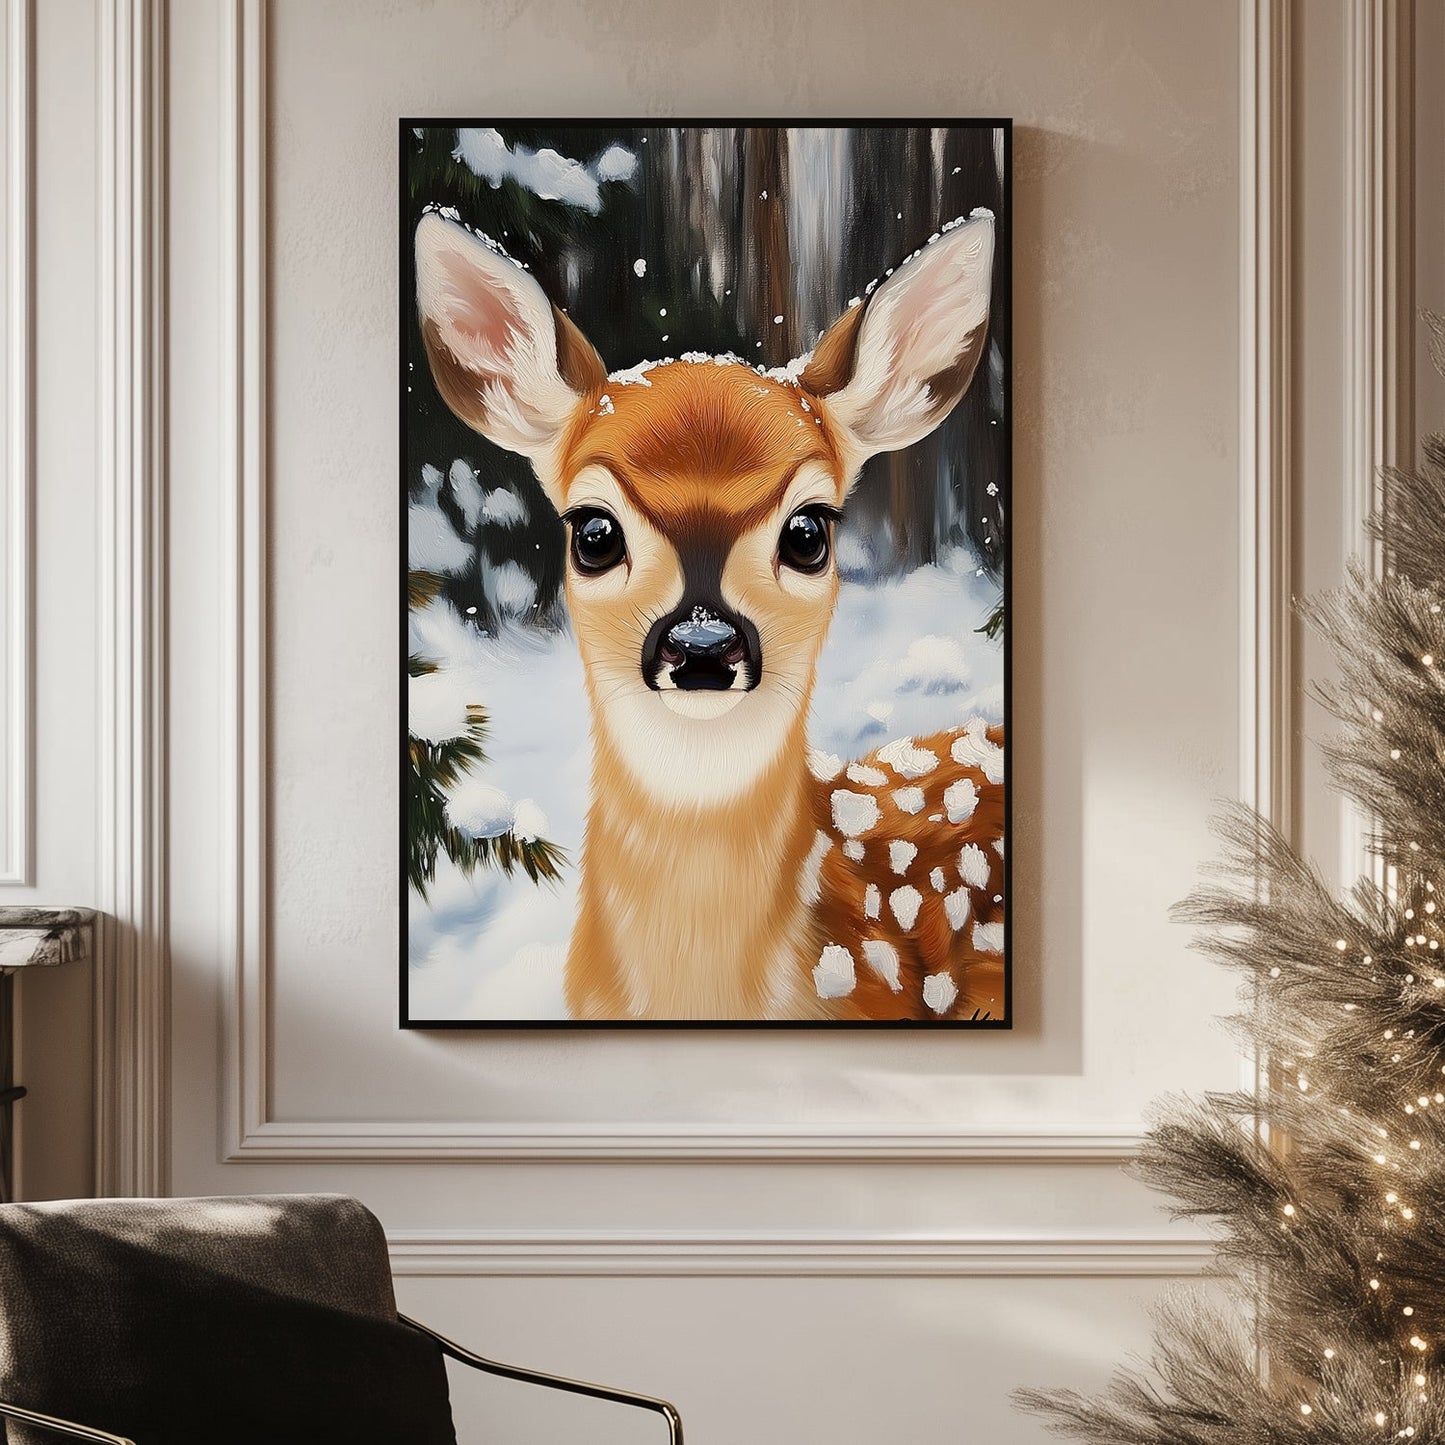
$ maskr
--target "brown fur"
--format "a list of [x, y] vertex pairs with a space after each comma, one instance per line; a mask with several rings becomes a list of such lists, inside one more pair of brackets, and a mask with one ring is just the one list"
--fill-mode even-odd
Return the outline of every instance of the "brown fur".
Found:
[[565, 381], [579, 394], [588, 395], [605, 384], [607, 375], [605, 365], [583, 333], [567, 316], [554, 305], [552, 309], [559, 372]]
[[761, 783], [778, 806], [758, 810], [752, 797], [685, 812], [652, 803], [639, 793], [603, 739], [594, 760], [593, 802], [588, 817], [578, 919], [573, 933], [566, 982], [569, 1010], [579, 1018], [759, 1019], [783, 1005], [789, 1015], [824, 1014], [806, 973], [787, 967], [783, 961], [810, 946], [809, 918], [798, 905], [796, 882], [815, 836], [810, 811], [813, 780], [801, 765], [801, 735], [798, 748], [785, 751]]
[[858, 333], [866, 307], [861, 304], [848, 309], [828, 330], [815, 348], [800, 379], [803, 385], [816, 396], [822, 397], [842, 389], [853, 376]]
[[647, 385], [604, 385], [613, 413], [586, 415], [585, 424], [574, 429], [560, 470], [571, 477], [588, 464], [604, 465], [658, 530], [666, 532], [705, 516], [717, 519], [735, 533], [757, 524], [774, 506], [801, 464], [815, 459], [837, 475], [840, 460], [820, 406], [804, 409], [806, 393], [739, 365], [679, 362], [647, 372]]
[[[974, 947], [974, 925], [1004, 919], [1004, 862], [993, 846], [1004, 831], [1004, 788], [950, 756], [957, 730], [915, 740], [939, 759], [937, 769], [920, 779], [903, 778], [872, 753], [861, 761], [888, 776], [886, 785], [869, 786], [840, 775], [823, 783], [800, 770], [801, 751], [786, 752], [758, 790], [776, 806], [761, 809], [755, 796], [681, 816], [640, 799], [615, 757], [604, 746], [596, 759], [580, 904], [566, 983], [573, 1016], [741, 1019], [783, 1016], [863, 1020], [1002, 1019], [1005, 1015], [1003, 956]], [[837, 788], [875, 797], [881, 821], [860, 838], [865, 857], [855, 862], [844, 855], [830, 805]], [[857, 985], [846, 998], [820, 1000], [811, 973], [829, 943], [847, 948], [855, 961]], [[900, 987], [896, 993], [865, 963], [864, 941], [885, 941], [898, 950]], [[970, 819], [948, 823], [942, 794], [960, 778], [973, 781], [979, 800]], [[798, 882], [818, 832], [829, 837], [815, 905], [800, 897]], [[923, 900], [913, 927], [904, 930], [888, 905], [891, 891], [906, 884], [918, 888]], [[990, 868], [985, 887], [962, 884], [958, 869], [961, 849], [971, 842], [982, 849]], [[924, 1001], [924, 978], [948, 975], [959, 994], [941, 1013]], [[945, 911], [944, 894], [965, 886], [970, 894], [966, 922], [954, 930]], [[926, 802], [918, 814], [904, 814], [891, 800], [895, 789], [921, 786]], [[901, 875], [891, 868], [888, 843], [911, 842], [919, 851]], [[880, 890], [879, 918], [865, 918], [864, 893], [871, 882]], [[640, 1011], [627, 980], [651, 986]], [[647, 940], [645, 957], [629, 950], [621, 934]], [[942, 894], [929, 881], [932, 870], [941, 869], [947, 886]], [[987, 739], [1002, 746], [1003, 729], [991, 727]]]
[[[937, 769], [918, 779], [901, 778], [874, 753], [861, 761], [889, 777], [885, 786], [867, 786], [840, 775], [815, 789], [814, 814], [817, 827], [836, 841], [824, 860], [818, 917], [820, 942], [848, 947], [857, 962], [857, 986], [849, 997], [837, 1001], [837, 1017], [869, 1019], [1002, 1018], [1005, 1010], [1003, 959], [1001, 953], [977, 951], [972, 942], [975, 923], [1003, 922], [1004, 864], [993, 845], [1004, 833], [1004, 786], [988, 782], [979, 769], [956, 763], [949, 752], [958, 730], [915, 739], [915, 745], [939, 757]], [[842, 836], [832, 823], [830, 795], [839, 787], [876, 798], [882, 815], [878, 824], [860, 837], [864, 858], [856, 863], [841, 852]], [[969, 887], [969, 909], [965, 926], [954, 931], [946, 915], [943, 896], [928, 880], [933, 868], [942, 869], [947, 893], [963, 885], [958, 871], [961, 848], [970, 843], [980, 846], [990, 866], [986, 887]], [[881, 939], [899, 950], [901, 989], [896, 994], [864, 962], [862, 942]], [[976, 786], [978, 802], [970, 819], [950, 824], [942, 800], [945, 789], [962, 778]], [[924, 898], [914, 927], [903, 930], [888, 905], [891, 891], [906, 884], [917, 888]], [[923, 1002], [923, 978], [948, 973], [958, 990], [956, 1002], [940, 1016]], [[926, 803], [918, 814], [905, 814], [892, 802], [891, 793], [904, 786], [922, 787]], [[901, 876], [890, 867], [888, 843], [895, 840], [912, 843], [919, 851]], [[881, 890], [880, 917], [875, 921], [864, 917], [864, 895], [869, 882]], [[988, 741], [1003, 745], [1003, 729], [990, 727]]]
[[[648, 385], [611, 383], [588, 399], [568, 437], [558, 472], [568, 480], [592, 464], [605, 467], [631, 505], [665, 538], [713, 532], [732, 543], [724, 587], [766, 635], [766, 665], [796, 678], [802, 706], [786, 747], [751, 789], [717, 807], [686, 807], [654, 801], [642, 793], [601, 727], [594, 724], [594, 771], [579, 902], [567, 973], [568, 1006], [576, 1017], [917, 1019], [1002, 1017], [1003, 957], [973, 947], [974, 924], [1002, 920], [1003, 862], [991, 845], [1003, 832], [1003, 788], [951, 759], [952, 733], [917, 741], [940, 758], [936, 771], [920, 779], [900, 778], [874, 756], [861, 761], [890, 775], [888, 785], [870, 789], [843, 778], [822, 785], [806, 769], [805, 721], [814, 667], [836, 596], [836, 577], [818, 597], [793, 597], [777, 588], [770, 518], [803, 463], [823, 466], [841, 502], [847, 483], [820, 398], [738, 366], [678, 362], [649, 371]], [[634, 676], [645, 621], [674, 604], [681, 581], [671, 547], [638, 546], [625, 598], [597, 598], [573, 586], [568, 591], [596, 719], [618, 682]], [[984, 847], [991, 865], [987, 888], [971, 890], [968, 923], [954, 931], [928, 874], [942, 867], [950, 891], [961, 886], [957, 859], [967, 841]], [[846, 859], [829, 807], [837, 786], [877, 796], [883, 819], [865, 838], [862, 862]], [[827, 943], [845, 946], [855, 958], [857, 985], [847, 998], [820, 1000], [811, 972]], [[944, 789], [964, 776], [974, 780], [980, 799], [971, 820], [958, 825], [937, 821]], [[901, 989], [896, 993], [864, 962], [864, 940], [885, 940], [899, 949]], [[819, 831], [831, 837], [815, 903], [799, 896], [799, 879]], [[891, 891], [907, 882], [924, 896], [914, 928], [902, 930], [887, 903]], [[959, 997], [940, 1013], [924, 1003], [923, 980], [938, 973], [952, 978]], [[890, 871], [887, 843], [897, 838], [920, 849], [905, 878]], [[891, 803], [893, 789], [923, 786], [926, 807], [911, 817]], [[880, 918], [864, 919], [863, 892], [870, 881], [881, 889]]]
[[442, 341], [439, 327], [432, 319], [422, 316], [420, 328], [433, 379], [441, 396], [451, 410], [462, 420], [479, 432], [484, 432], [487, 422], [486, 412], [481, 402], [475, 374], [454, 356], [450, 348]]

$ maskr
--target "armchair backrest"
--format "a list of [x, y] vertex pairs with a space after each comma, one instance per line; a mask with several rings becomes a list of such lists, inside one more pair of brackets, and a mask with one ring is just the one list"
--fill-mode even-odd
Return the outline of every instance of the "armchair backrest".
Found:
[[[356, 1201], [342, 1196], [310, 1195], [176, 1200], [108, 1200], [0, 1206], [0, 1400], [110, 1431], [146, 1445], [310, 1442], [319, 1440], [453, 1442], [444, 1365], [436, 1344], [398, 1322], [384, 1234], [377, 1219]], [[11, 1423], [8, 1439], [16, 1445], [54, 1441], [36, 1430]]]

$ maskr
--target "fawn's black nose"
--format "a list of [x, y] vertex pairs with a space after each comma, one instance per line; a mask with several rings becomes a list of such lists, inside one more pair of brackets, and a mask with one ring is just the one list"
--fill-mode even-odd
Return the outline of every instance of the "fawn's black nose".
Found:
[[688, 659], [719, 659], [736, 663], [742, 659], [742, 645], [738, 630], [729, 622], [700, 606], [694, 608], [690, 615], [672, 626], [667, 633], [661, 649], [665, 660], [674, 665]]
[[760, 669], [755, 630], [743, 619], [735, 619], [714, 608], [699, 603], [655, 625], [644, 651], [644, 673], [652, 687], [659, 686], [663, 673], [677, 689], [728, 690], [740, 679], [745, 689], [755, 686]]

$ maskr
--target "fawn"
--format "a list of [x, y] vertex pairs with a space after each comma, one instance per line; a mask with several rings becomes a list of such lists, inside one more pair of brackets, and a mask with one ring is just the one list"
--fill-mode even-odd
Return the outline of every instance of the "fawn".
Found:
[[814, 673], [839, 593], [832, 531], [861, 464], [873, 453], [904, 448], [931, 432], [966, 392], [985, 347], [993, 248], [993, 216], [981, 211], [947, 228], [832, 324], [810, 357], [767, 374], [733, 358], [693, 354], [610, 376], [594, 349], [527, 271], [492, 243], [435, 211], [422, 217], [415, 235], [420, 328], [434, 378], [445, 403], [474, 431], [527, 458], [570, 534], [565, 595], [585, 671], [594, 749], [591, 795], [565, 987], [572, 1016], [584, 1019], [997, 1019], [1003, 1014], [1003, 732], [977, 720], [948, 734], [897, 740], [847, 767], [809, 755], [806, 730]]

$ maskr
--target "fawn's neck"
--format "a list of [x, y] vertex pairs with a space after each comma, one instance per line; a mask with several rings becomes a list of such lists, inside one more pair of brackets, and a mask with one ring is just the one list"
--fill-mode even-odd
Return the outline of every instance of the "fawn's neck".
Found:
[[573, 1016], [587, 1018], [738, 1018], [799, 1017], [819, 1006], [798, 959], [808, 956], [814, 922], [805, 864], [817, 838], [811, 802], [815, 785], [806, 765], [805, 720], [801, 717], [775, 758], [743, 792], [715, 804], [681, 804], [661, 800], [640, 787], [601, 728], [594, 729], [594, 775], [580, 885], [579, 912], [568, 959], [567, 992]]

